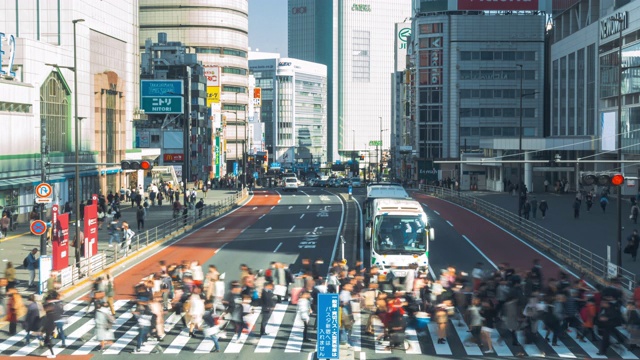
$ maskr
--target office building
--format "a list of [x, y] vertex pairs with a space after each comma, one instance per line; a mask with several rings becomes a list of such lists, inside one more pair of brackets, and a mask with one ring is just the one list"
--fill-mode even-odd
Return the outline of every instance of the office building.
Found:
[[250, 56], [249, 65], [252, 74], [255, 78], [256, 87], [261, 89], [261, 109], [260, 116], [265, 129], [265, 145], [274, 163], [279, 163], [282, 168], [305, 171], [312, 167], [316, 168], [322, 163], [326, 162], [327, 154], [326, 128], [327, 124], [327, 66], [291, 58], [281, 58], [279, 54], [252, 52]]
[[411, 0], [399, 0], [395, 1], [375, 0], [364, 2], [346, 2], [335, 0], [288, 0], [288, 57], [327, 65], [328, 81], [327, 157], [329, 161], [351, 158], [353, 151], [363, 152], [376, 148], [369, 143], [382, 139], [383, 148], [389, 149], [392, 110], [392, 76], [394, 69], [395, 24], [411, 17]]

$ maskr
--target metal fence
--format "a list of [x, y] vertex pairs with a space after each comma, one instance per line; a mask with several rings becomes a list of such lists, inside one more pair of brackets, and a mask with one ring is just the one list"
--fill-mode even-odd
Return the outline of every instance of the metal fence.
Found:
[[83, 258], [80, 263], [76, 263], [60, 271], [59, 278], [62, 288], [72, 285], [91, 275], [103, 270], [120, 260], [127, 257], [135, 256], [138, 252], [155, 243], [170, 240], [190, 231], [195, 226], [220, 216], [230, 211], [249, 194], [245, 189], [213, 204], [205, 205], [201, 210], [190, 206], [187, 213], [174, 213], [173, 218], [161, 225], [136, 234], [131, 241], [130, 246], [124, 246], [123, 242], [118, 243], [111, 247], [102, 250], [96, 255], [90, 258]]
[[456, 191], [440, 187], [422, 185], [419, 189], [435, 196], [459, 205], [483, 216], [506, 229], [515, 235], [538, 247], [542, 251], [548, 253], [564, 264], [574, 269], [594, 281], [604, 284], [608, 278], [618, 277], [627, 289], [632, 290], [636, 287], [636, 276], [633, 272], [609, 262], [604, 258], [556, 234], [533, 222], [525, 219], [512, 212], [508, 211], [501, 207], [483, 200], [469, 193]]

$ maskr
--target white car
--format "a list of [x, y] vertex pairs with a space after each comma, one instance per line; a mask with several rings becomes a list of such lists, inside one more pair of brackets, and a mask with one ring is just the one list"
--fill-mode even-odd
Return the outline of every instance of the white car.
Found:
[[284, 184], [283, 191], [297, 191], [298, 189], [298, 182], [297, 178], [293, 177], [288, 177], [284, 179]]

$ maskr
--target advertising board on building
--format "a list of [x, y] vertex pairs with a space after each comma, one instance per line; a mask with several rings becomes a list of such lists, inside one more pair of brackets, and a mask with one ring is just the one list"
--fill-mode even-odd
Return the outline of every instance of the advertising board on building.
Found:
[[217, 65], [204, 63], [203, 65], [204, 69], [204, 74], [207, 80], [207, 86], [220, 86], [220, 67]]
[[92, 205], [85, 205], [84, 210], [84, 240], [82, 245], [84, 253], [83, 254], [84, 258], [89, 258], [97, 254], [98, 254], [98, 218], [97, 214], [98, 196], [95, 194], [92, 195]]
[[207, 95], [206, 106], [210, 108], [212, 104], [216, 103], [220, 103], [220, 95], [221, 91], [220, 86], [207, 86]]
[[183, 80], [141, 80], [140, 83], [141, 93], [140, 91], [141, 108], [148, 114], [180, 114], [184, 113], [183, 88]]
[[52, 260], [53, 264], [52, 269], [58, 271], [66, 268], [69, 264], [69, 244], [68, 240], [69, 232], [69, 213], [59, 214], [59, 208], [57, 204], [52, 207]]
[[406, 69], [407, 41], [408, 42], [411, 35], [411, 23], [395, 23], [395, 45], [394, 49], [395, 55], [395, 71], [401, 71]]
[[167, 153], [163, 155], [163, 160], [165, 163], [168, 162], [183, 162], [184, 160], [184, 154], [180, 153]]

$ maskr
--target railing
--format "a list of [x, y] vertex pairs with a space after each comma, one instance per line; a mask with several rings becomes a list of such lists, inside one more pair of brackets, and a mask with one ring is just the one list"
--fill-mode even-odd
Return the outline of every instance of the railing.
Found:
[[161, 225], [136, 234], [127, 248], [121, 242], [109, 248], [90, 258], [84, 258], [77, 264], [71, 265], [60, 272], [58, 280], [64, 288], [77, 283], [85, 278], [105, 269], [124, 258], [134, 256], [142, 250], [155, 243], [162, 242], [173, 239], [191, 230], [197, 225], [220, 216], [230, 211], [237, 206], [239, 202], [248, 195], [247, 189], [243, 190], [213, 204], [206, 205], [201, 209], [196, 209], [192, 204], [185, 215], [181, 212], [173, 214], [173, 218]]
[[604, 258], [578, 245], [571, 241], [556, 234], [533, 222], [520, 217], [516, 214], [496, 205], [483, 200], [469, 193], [456, 191], [440, 187], [420, 185], [420, 190], [430, 193], [437, 197], [457, 204], [487, 218], [508, 230], [515, 235], [537, 246], [541, 250], [550, 254], [558, 260], [595, 281], [603, 284], [613, 277], [618, 277], [627, 289], [632, 290], [636, 287], [636, 275], [632, 272], [609, 262]]

